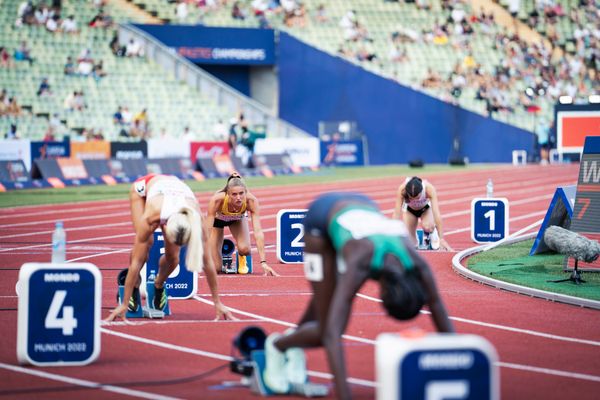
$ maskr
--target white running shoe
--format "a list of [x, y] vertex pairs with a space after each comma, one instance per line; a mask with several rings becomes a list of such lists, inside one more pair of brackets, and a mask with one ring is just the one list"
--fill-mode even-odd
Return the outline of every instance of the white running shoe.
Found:
[[440, 247], [440, 239], [437, 230], [437, 228], [434, 228], [434, 230], [429, 236], [430, 242], [430, 246], [432, 250], [438, 250]]
[[299, 348], [291, 348], [286, 350], [285, 354], [287, 362], [285, 368], [286, 366], [286, 376], [291, 385], [298, 384], [303, 384], [307, 382], [308, 378], [306, 364], [306, 357], [303, 349]]
[[280, 351], [274, 346], [273, 342], [282, 336], [280, 333], [273, 333], [266, 338], [265, 345], [265, 369], [263, 373], [263, 379], [268, 388], [275, 393], [282, 394], [288, 393], [290, 388], [290, 384], [286, 375], [286, 358], [285, 353]]

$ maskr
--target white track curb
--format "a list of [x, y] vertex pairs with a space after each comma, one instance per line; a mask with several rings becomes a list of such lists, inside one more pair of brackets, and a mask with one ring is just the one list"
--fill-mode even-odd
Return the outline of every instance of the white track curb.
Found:
[[[487, 244], [466, 249], [456, 254], [452, 260], [452, 267], [457, 273], [471, 280], [488, 285], [496, 288], [514, 292], [534, 297], [542, 298], [547, 300], [585, 307], [596, 309], [600, 309], [600, 301], [592, 300], [565, 295], [555, 293], [527, 287], [493, 279], [483, 275], [473, 272], [461, 264], [462, 260], [468, 257], [483, 251]], [[536, 232], [522, 236], [516, 237], [506, 240], [505, 244], [510, 244], [536, 237]]]

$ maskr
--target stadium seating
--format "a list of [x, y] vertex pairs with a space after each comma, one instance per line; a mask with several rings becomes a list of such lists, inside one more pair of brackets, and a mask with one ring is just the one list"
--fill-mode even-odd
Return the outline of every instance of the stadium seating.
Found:
[[[415, 3], [389, 2], [382, 0], [305, 0], [306, 12], [306, 23], [303, 27], [285, 25], [282, 13], [266, 14], [271, 27], [283, 30], [318, 48], [337, 55], [341, 45], [353, 52], [363, 48], [378, 57], [373, 61], [358, 61], [354, 56], [345, 56], [351, 61], [370, 71], [396, 80], [402, 84], [449, 102], [483, 115], [488, 115], [486, 101], [476, 98], [477, 86], [469, 82], [458, 98], [451, 95], [447, 88], [441, 89], [424, 88], [421, 83], [429, 68], [440, 74], [443, 80], [447, 81], [454, 66], [465, 58], [467, 51], [452, 45], [455, 39], [451, 33], [448, 44], [436, 45], [428, 41], [418, 40], [400, 45], [405, 50], [409, 60], [400, 63], [391, 61], [389, 55], [391, 33], [410, 29], [420, 35], [449, 19], [451, 11], [443, 8], [441, 1], [430, 1], [431, 10], [419, 9]], [[233, 19], [231, 15], [232, 2], [216, 8], [188, 6], [188, 16], [181, 20], [176, 17], [176, 5], [165, 0], [142, 0], [146, 9], [155, 11], [158, 16], [173, 23], [200, 23], [211, 26], [257, 27], [259, 23], [254, 14], [249, 0], [233, 2], [241, 5], [246, 14], [246, 19]], [[533, 96], [534, 107], [527, 107], [523, 102], [523, 95], [530, 82], [516, 78], [504, 94], [510, 110], [506, 111], [492, 112], [491, 117], [530, 131], [534, 131], [536, 122], [542, 117], [550, 119], [556, 99], [547, 95]], [[474, 58], [481, 66], [482, 73], [492, 76], [497, 68], [505, 58], [504, 49], [495, 42], [496, 34], [505, 34], [504, 28], [497, 25], [485, 26], [473, 23], [474, 33], [468, 39]], [[339, 24], [340, 18], [350, 10], [355, 10], [359, 22], [366, 27], [370, 42], [345, 42], [342, 29]], [[568, 17], [560, 17], [557, 29], [563, 42], [572, 36], [573, 27]], [[534, 0], [523, 0], [519, 16], [525, 19], [534, 4]], [[315, 17], [317, 6], [324, 4], [328, 21], [318, 22]], [[577, 0], [560, 0], [566, 11], [577, 7]], [[462, 4], [468, 17], [480, 11], [471, 9], [467, 1]], [[585, 22], [598, 25], [598, 21], [587, 21], [585, 15], [580, 15]], [[588, 83], [587, 89], [591, 91], [593, 87]]]
[[[10, 54], [25, 40], [35, 61], [31, 65], [25, 61], [16, 62], [13, 68], [0, 68], [0, 89], [5, 88], [10, 96], [16, 96], [20, 104], [29, 107], [33, 113], [18, 117], [0, 117], [0, 134], [4, 135], [12, 123], [17, 123], [20, 137], [37, 140], [43, 138], [48, 126], [48, 116], [58, 114], [58, 118], [66, 122], [66, 126], [56, 132], [59, 139], [66, 133], [76, 134], [72, 130], [92, 129], [110, 140], [118, 137], [119, 129], [113, 122], [113, 115], [120, 105], [127, 106], [133, 115], [147, 107], [152, 134], [157, 137], [163, 132], [172, 137], [179, 137], [188, 125], [197, 140], [212, 139], [211, 130], [218, 120], [229, 120], [231, 115], [212, 101], [186, 85], [177, 81], [158, 66], [140, 57], [117, 57], [112, 54], [109, 44], [114, 34], [114, 29], [93, 28], [86, 25], [98, 11], [90, 2], [80, 0], [63, 2], [62, 16], [75, 15], [80, 34], [50, 33], [42, 26], [24, 25], [16, 29], [15, 22], [20, 0], [6, 0], [0, 4], [0, 46], [8, 47]], [[63, 70], [68, 55], [76, 59], [84, 48], [89, 48], [94, 60], [102, 60], [107, 76], [97, 81], [93, 77], [65, 76]], [[87, 108], [82, 111], [66, 111], [63, 103], [68, 94], [74, 91], [83, 91]], [[108, 4], [104, 9], [116, 21], [136, 21], [136, 16]], [[53, 95], [40, 97], [35, 94], [43, 77], [48, 78]]]

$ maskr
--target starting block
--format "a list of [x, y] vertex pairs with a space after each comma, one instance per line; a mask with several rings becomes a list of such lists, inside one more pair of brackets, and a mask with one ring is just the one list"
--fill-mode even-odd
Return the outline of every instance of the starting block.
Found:
[[[253, 366], [253, 372], [250, 383], [250, 388], [253, 393], [263, 396], [270, 396], [279, 395], [270, 390], [264, 381], [263, 376], [266, 364], [265, 355], [265, 350], [254, 350], [251, 354], [251, 358]], [[308, 381], [303, 384], [292, 384], [288, 393], [282, 393], [281, 395], [293, 395], [307, 397], [325, 397], [330, 393], [327, 385], [312, 383]]]
[[377, 387], [376, 400], [407, 399], [415, 400], [438, 399], [480, 399], [495, 400], [499, 399], [499, 377], [498, 356], [493, 346], [484, 338], [474, 335], [448, 334], [420, 334], [411, 336], [388, 333], [377, 336], [375, 354]]
[[[163, 311], [154, 309], [151, 305], [152, 304], [150, 301], [148, 306], [144, 306], [143, 307], [141, 297], [139, 289], [136, 293], [135, 291], [133, 295], [137, 297], [136, 302], [138, 306], [136, 310], [132, 310], [128, 309], [126, 313], [126, 318], [141, 318], [160, 319], [164, 318], [165, 314]], [[128, 269], [123, 269], [118, 276], [118, 287], [117, 300], [118, 304], [122, 304], [123, 300], [124, 292], [124, 286], [127, 273]], [[152, 293], [154, 293], [154, 286], [152, 283]]]
[[[250, 255], [245, 256], [241, 255], [236, 251], [234, 242], [229, 239], [224, 239], [222, 247], [222, 261], [221, 272], [227, 274], [245, 274], [252, 273], [252, 256]], [[235, 263], [233, 262], [234, 256], [235, 252]]]

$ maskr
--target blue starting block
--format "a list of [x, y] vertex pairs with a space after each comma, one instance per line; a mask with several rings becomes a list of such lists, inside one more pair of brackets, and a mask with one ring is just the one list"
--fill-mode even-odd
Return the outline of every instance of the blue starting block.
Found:
[[[253, 366], [253, 372], [250, 383], [250, 388], [253, 393], [263, 396], [268, 396], [279, 395], [278, 393], [274, 393], [264, 382], [263, 376], [266, 365], [265, 352], [264, 350], [255, 350], [251, 352], [251, 359]], [[292, 384], [289, 392], [281, 395], [294, 395], [308, 397], [325, 397], [330, 393], [327, 385], [311, 383], [307, 380], [304, 384]]]
[[[128, 309], [126, 313], [126, 318], [163, 318], [165, 314], [163, 311], [154, 309], [150, 302], [146, 307], [142, 303], [140, 291], [139, 290], [132, 295], [137, 296], [136, 302], [138, 306], [136, 310], [132, 310]], [[127, 273], [127, 269], [123, 269], [118, 276], [118, 287], [117, 300], [118, 304], [122, 304], [124, 295], [124, 284]], [[154, 294], [154, 287], [152, 287], [152, 291]]]
[[[248, 269], [247, 272], [242, 272], [242, 274], [250, 274], [253, 272], [252, 263], [252, 256], [250, 255], [245, 256], [241, 255], [236, 251], [234, 242], [229, 239], [224, 239], [221, 252], [222, 260], [221, 273], [232, 274], [240, 273], [240, 265], [244, 263]], [[235, 264], [233, 260], [235, 256]]]

